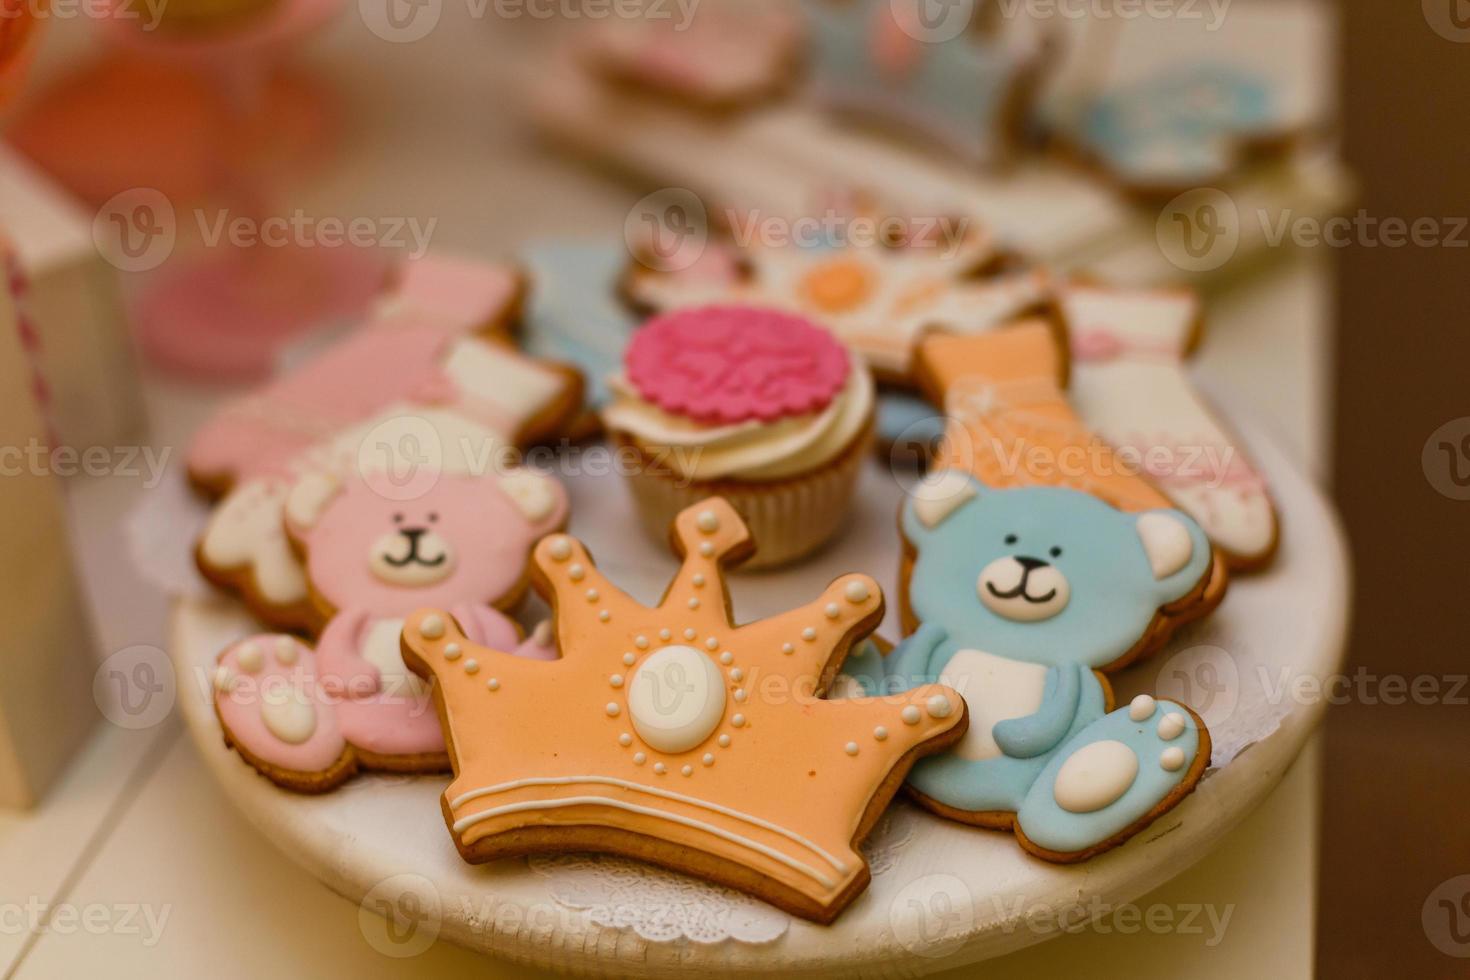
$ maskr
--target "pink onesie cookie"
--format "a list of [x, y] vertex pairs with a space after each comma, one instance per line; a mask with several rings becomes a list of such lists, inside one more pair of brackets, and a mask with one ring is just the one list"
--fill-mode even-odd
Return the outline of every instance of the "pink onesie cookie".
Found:
[[450, 471], [478, 471], [491, 452], [528, 444], [563, 432], [580, 410], [582, 381], [574, 367], [523, 355], [508, 343], [506, 332], [520, 302], [523, 281], [515, 269], [436, 256], [407, 264], [394, 293], [384, 299], [375, 319], [332, 348], [256, 392], [228, 404], [200, 430], [189, 447], [188, 470], [192, 483], [220, 498], [196, 547], [196, 563], [209, 582], [241, 596], [257, 617], [273, 628], [315, 632], [322, 624], [308, 600], [306, 577], [285, 536], [281, 514], [293, 483], [320, 471], [339, 475], [367, 452], [380, 467], [385, 448], [401, 457], [437, 453], [432, 465]]
[[307, 793], [332, 789], [361, 769], [419, 772], [448, 770], [448, 759], [427, 683], [405, 669], [398, 644], [404, 615], [427, 603], [450, 611], [462, 630], [476, 641], [539, 659], [556, 658], [545, 630], [522, 642], [517, 625], [499, 610], [519, 604], [529, 582], [527, 559], [534, 541], [563, 524], [568, 510], [564, 490], [555, 480], [525, 469], [477, 476], [440, 473], [408, 498], [388, 473], [305, 479], [295, 487], [286, 506], [289, 531], [306, 555], [305, 568], [311, 598], [327, 622], [314, 649], [289, 635], [255, 635], [222, 652], [214, 680], [214, 703], [228, 742], [254, 767], [278, 785]]

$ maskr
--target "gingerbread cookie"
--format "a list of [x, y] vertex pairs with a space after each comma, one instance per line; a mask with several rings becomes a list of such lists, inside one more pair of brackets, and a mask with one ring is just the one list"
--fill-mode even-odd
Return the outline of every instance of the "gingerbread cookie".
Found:
[[1002, 257], [988, 235], [977, 227], [948, 225], [955, 241], [910, 242], [893, 245], [781, 246], [754, 245], [741, 251], [716, 243], [698, 262], [676, 272], [661, 272], [642, 263], [633, 263], [624, 282], [624, 293], [639, 309], [663, 312], [709, 305], [732, 304], [770, 307], [810, 318], [833, 332], [840, 340], [864, 356], [880, 381], [901, 385], [912, 384], [912, 355], [916, 344], [930, 331], [968, 334], [983, 332], [1047, 305], [1049, 281], [1044, 271], [1032, 269], [979, 278], [980, 273]]
[[927, 479], [904, 505], [900, 525], [910, 558], [903, 585], [907, 619], [921, 625], [881, 663], [888, 690], [939, 681], [959, 691], [968, 703], [972, 725], [963, 740], [946, 754], [921, 761], [909, 775], [908, 790], [923, 806], [952, 819], [994, 829], [1014, 829], [1023, 848], [1048, 861], [1077, 862], [1124, 842], [1174, 806], [1191, 791], [1209, 764], [1210, 739], [1203, 723], [1188, 707], [1143, 696], [1116, 712], [1107, 676], [1153, 645], [1172, 608], [1199, 602], [1211, 575], [1212, 552], [1203, 531], [1183, 513], [1166, 509], [1127, 514], [1084, 492], [1058, 487], [992, 488], [960, 470], [944, 470]]
[[908, 637], [883, 663], [879, 679], [867, 663], [865, 687], [881, 684], [898, 689], [942, 679], [965, 696], [973, 717], [970, 732], [954, 750], [914, 768], [909, 789], [924, 806], [952, 819], [996, 829], [1015, 829], [1024, 848], [1050, 861], [1080, 861], [1123, 842], [1182, 800], [1209, 766], [1209, 734], [1189, 708], [1144, 697], [1116, 713], [1106, 675], [1157, 649], [1178, 626], [1206, 614], [1222, 600], [1227, 575], [1202, 528], [1177, 509], [1074, 416], [1062, 395], [1068, 365], [1048, 325], [1036, 322], [981, 337], [931, 337], [920, 348], [921, 373], [930, 392], [944, 401], [950, 425], [934, 471], [902, 507], [901, 613]]
[[716, 497], [681, 512], [671, 534], [684, 564], [656, 608], [644, 607], [602, 576], [579, 541], [556, 534], [537, 544], [535, 583], [552, 601], [561, 660], [540, 664], [470, 642], [457, 618], [441, 610], [422, 609], [408, 618], [403, 634], [405, 662], [424, 677], [432, 677], [456, 775], [443, 797], [444, 816], [461, 855], [470, 862], [545, 851], [590, 850], [640, 858], [740, 889], [805, 918], [828, 923], [862, 891], [871, 875], [856, 846], [867, 835], [915, 758], [957, 742], [967, 728], [963, 701], [950, 689], [931, 684], [885, 699], [822, 700], [850, 647], [881, 620], [884, 599], [873, 579], [855, 574], [835, 581], [818, 601], [777, 617], [738, 626], [733, 623], [723, 568], [754, 550], [745, 526], [729, 503]]
[[305, 574], [312, 602], [326, 624], [314, 648], [287, 635], [256, 635], [222, 652], [214, 681], [214, 702], [227, 741], [254, 767], [277, 785], [307, 793], [332, 789], [361, 769], [420, 772], [448, 769], [444, 742], [425, 682], [405, 669], [398, 642], [405, 614], [426, 603], [449, 608], [472, 640], [532, 658], [556, 658], [545, 632], [522, 644], [517, 626], [499, 610], [517, 606], [528, 586], [528, 557], [533, 541], [564, 523], [567, 508], [564, 490], [554, 479], [524, 469], [483, 476], [422, 473], [409, 485], [385, 471], [305, 478], [294, 490], [286, 508], [290, 530], [305, 556]]
[[1233, 571], [1256, 569], [1270, 563], [1278, 541], [1278, 517], [1264, 481], [1245, 453], [1241, 444], [1215, 416], [1191, 382], [1184, 361], [1202, 333], [1199, 297], [1187, 290], [1131, 290], [1067, 283], [1057, 289], [1057, 304], [1068, 331], [1072, 366], [1070, 399], [1085, 422], [1119, 451], [1137, 458], [1152, 481], [1204, 528]]
[[919, 0], [804, 0], [812, 35], [810, 72], [818, 98], [831, 110], [921, 136], [969, 161], [985, 165], [1002, 163], [1011, 156], [1049, 50], [1042, 33], [1023, 17], [1002, 21], [968, 14], [968, 22], [949, 30], [943, 11], [937, 21]]
[[1179, 66], [1097, 94], [1077, 108], [1056, 128], [1061, 139], [1073, 150], [1135, 195], [1151, 199], [1165, 198], [1225, 180], [1254, 157], [1289, 146], [1298, 129], [1267, 77], [1230, 65], [1215, 63]]
[[674, 14], [671, 8], [653, 8], [642, 17], [613, 18], [591, 25], [575, 39], [574, 54], [578, 60], [600, 78], [697, 108], [723, 111], [749, 107], [782, 95], [795, 78], [803, 39], [802, 22], [786, 4], [749, 0], [711, 0], [692, 8], [685, 19]]
[[[581, 408], [581, 377], [573, 367], [520, 355], [502, 336], [504, 313], [520, 296], [519, 278], [494, 267], [458, 264], [426, 266], [421, 259], [405, 276], [402, 292], [388, 298], [383, 315], [323, 355], [256, 393], [229, 405], [198, 434], [190, 448], [189, 473], [196, 484], [223, 493], [196, 548], [197, 565], [208, 581], [240, 595], [259, 618], [275, 628], [312, 632], [322, 624], [308, 600], [305, 576], [287, 541], [281, 519], [285, 500], [296, 480], [315, 472], [339, 474], [368, 454], [375, 465], [430, 466], [456, 472], [484, 472], [502, 451], [563, 431]], [[415, 297], [428, 296], [438, 305], [425, 312]]]

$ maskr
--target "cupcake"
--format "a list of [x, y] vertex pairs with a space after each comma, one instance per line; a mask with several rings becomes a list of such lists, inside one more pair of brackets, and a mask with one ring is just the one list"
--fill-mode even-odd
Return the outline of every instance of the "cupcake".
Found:
[[643, 525], [661, 541], [680, 510], [712, 495], [724, 496], [741, 514], [761, 548], [746, 567], [770, 567], [796, 560], [817, 549], [837, 532], [848, 511], [852, 492], [873, 438], [874, 392], [872, 379], [863, 361], [826, 331], [803, 318], [765, 308], [714, 306], [680, 311], [654, 318], [637, 331], [625, 354], [623, 374], [610, 380], [613, 402], [603, 410], [605, 426], [620, 451], [620, 468], [628, 476]]

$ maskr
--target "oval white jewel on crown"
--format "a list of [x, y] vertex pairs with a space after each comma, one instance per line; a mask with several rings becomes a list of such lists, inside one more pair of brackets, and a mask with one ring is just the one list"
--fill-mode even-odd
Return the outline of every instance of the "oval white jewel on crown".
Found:
[[720, 671], [711, 658], [693, 647], [677, 645], [662, 648], [647, 657], [628, 680], [628, 707], [635, 729], [645, 743], [663, 752], [677, 753], [689, 750], [703, 742], [718, 726], [725, 710], [725, 685]]
[[1139, 768], [1138, 756], [1125, 744], [1114, 739], [1085, 745], [1070, 756], [1057, 773], [1053, 790], [1055, 801], [1065, 810], [1075, 813], [1091, 813], [1110, 805], [1122, 796], [1134, 782]]

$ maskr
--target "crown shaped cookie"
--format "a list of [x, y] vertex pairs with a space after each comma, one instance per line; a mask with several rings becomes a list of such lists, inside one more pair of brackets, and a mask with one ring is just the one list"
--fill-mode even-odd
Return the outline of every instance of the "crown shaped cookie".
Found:
[[641, 858], [755, 894], [799, 916], [828, 923], [868, 884], [869, 869], [857, 849], [917, 758], [955, 743], [968, 726], [964, 701], [950, 688], [934, 684], [877, 699], [822, 699], [852, 644], [876, 627], [883, 614], [883, 596], [873, 579], [858, 574], [839, 578], [817, 601], [772, 618], [735, 626], [721, 568], [754, 552], [746, 526], [726, 500], [714, 497], [679, 514], [672, 537], [683, 564], [658, 606], [647, 608], [606, 580], [579, 541], [561, 534], [542, 539], [534, 553], [536, 587], [552, 601], [561, 660], [535, 662], [472, 644], [447, 612], [422, 609], [407, 620], [401, 637], [406, 664], [433, 678], [456, 777], [443, 798], [444, 813], [461, 856], [472, 863], [540, 851], [593, 850]]

